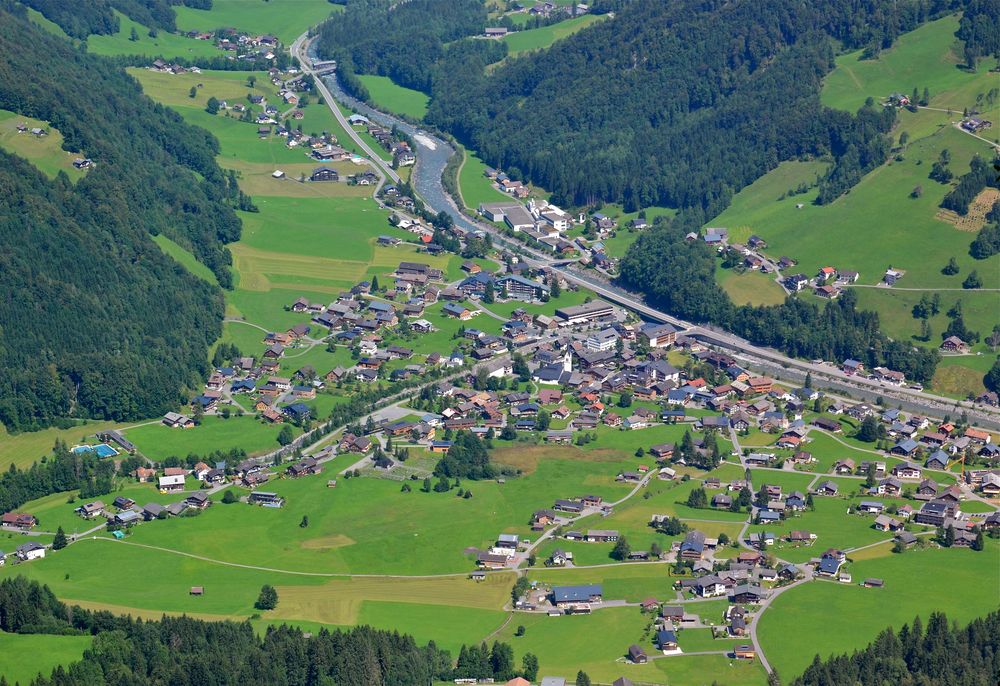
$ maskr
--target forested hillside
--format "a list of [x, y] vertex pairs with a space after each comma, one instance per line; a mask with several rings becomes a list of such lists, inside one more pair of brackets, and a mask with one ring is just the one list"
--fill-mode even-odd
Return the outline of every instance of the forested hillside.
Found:
[[223, 308], [220, 292], [180, 268], [151, 241], [150, 233], [163, 233], [192, 252], [228, 285], [230, 257], [223, 244], [238, 239], [241, 225], [230, 204], [238, 190], [214, 163], [219, 143], [205, 131], [186, 125], [179, 116], [146, 98], [136, 82], [110, 63], [84, 53], [27, 21], [21, 7], [7, 0], [0, 2], [0, 107], [49, 122], [63, 134], [66, 148], [93, 158], [95, 166], [74, 186], [63, 175], [51, 182], [29, 164], [4, 153], [0, 171], [0, 232], [5, 248], [0, 258], [0, 284], [9, 296], [0, 307], [0, 420], [12, 431], [42, 427], [68, 415], [118, 419], [149, 417], [171, 408], [206, 369], [206, 347], [218, 337]]
[[818, 98], [823, 76], [832, 68], [833, 38], [847, 46], [886, 47], [897, 35], [958, 4], [955, 0], [831, 0], [807, 4], [792, 0], [746, 0], [726, 2], [636, 0], [625, 5], [612, 21], [600, 22], [545, 51], [512, 61], [477, 79], [438, 79], [427, 118], [476, 149], [487, 162], [534, 181], [554, 193], [555, 201], [578, 206], [599, 201], [623, 203], [628, 210], [657, 205], [692, 209], [702, 216], [712, 216], [726, 206], [732, 194], [787, 159], [803, 155], [831, 154], [836, 162], [823, 182], [822, 200], [833, 200], [886, 157], [888, 147], [883, 135], [892, 123], [891, 113], [872, 112], [853, 117], [821, 107]]
[[23, 4], [37, 10], [44, 16], [58, 25], [69, 35], [75, 38], [83, 39], [92, 34], [113, 34], [119, 30], [119, 21], [113, 10], [118, 10], [132, 19], [146, 26], [169, 31], [176, 31], [176, 16], [172, 6], [182, 4], [194, 7], [207, 8], [211, 7], [211, 0], [71, 0], [22, 0]]
[[348, 87], [354, 86], [355, 94], [364, 97], [351, 77], [353, 73], [374, 74], [390, 77], [396, 84], [430, 93], [441, 74], [449, 70], [441, 65], [445, 59], [458, 65], [466, 61], [452, 59], [460, 55], [467, 58], [476, 52], [490, 55], [471, 76], [475, 78], [482, 74], [482, 67], [503, 58], [506, 45], [492, 41], [459, 41], [463, 38], [480, 34], [488, 20], [483, 0], [409, 0], [404, 3], [395, 3], [390, 0], [355, 0], [348, 4], [345, 11], [324, 25], [318, 40], [320, 54], [337, 59], [342, 78]]
[[994, 686], [1000, 682], [1000, 612], [995, 611], [983, 618], [975, 620], [965, 627], [950, 627], [946, 615], [939, 613], [931, 614], [925, 631], [919, 617], [898, 632], [888, 629], [866, 648], [851, 655], [844, 655], [821, 661], [818, 656], [802, 676], [792, 682], [792, 686], [882, 686], [888, 684], [903, 686]]

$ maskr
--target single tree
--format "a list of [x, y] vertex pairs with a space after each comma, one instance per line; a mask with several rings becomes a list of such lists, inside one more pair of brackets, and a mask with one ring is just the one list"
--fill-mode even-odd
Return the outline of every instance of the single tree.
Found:
[[195, 86], [192, 86], [189, 91], [189, 97], [193, 99], [194, 98], [195, 98], [197, 94], [197, 90]]
[[53, 540], [52, 547], [53, 550], [60, 550], [64, 548], [68, 545], [68, 541], [64, 531], [63, 527], [59, 526]]
[[531, 653], [525, 653], [522, 659], [522, 674], [524, 678], [530, 682], [534, 682], [537, 678], [539, 666], [537, 657]]
[[967, 278], [963, 281], [962, 286], [965, 289], [978, 289], [982, 287], [982, 281], [975, 269], [968, 274]]
[[210, 114], [214, 115], [218, 113], [220, 106], [218, 99], [211, 95], [207, 101], [205, 110]]
[[300, 523], [300, 528], [306, 528], [309, 526], [309, 522], [308, 515], [304, 515], [301, 520]]
[[277, 441], [280, 445], [285, 446], [289, 445], [294, 439], [294, 433], [290, 425], [285, 424], [282, 428], [277, 437]]
[[255, 608], [259, 610], [272, 610], [276, 608], [278, 601], [278, 595], [273, 586], [265, 584], [261, 589], [259, 596], [254, 605]]
[[576, 676], [575, 686], [591, 686], [591, 680], [588, 674], [580, 670]]
[[626, 560], [631, 552], [631, 549], [625, 536], [620, 536], [611, 553], [611, 558], [621, 561]]
[[945, 267], [942, 269], [942, 273], [946, 275], [955, 275], [959, 273], [959, 267], [955, 258], [956, 257], [951, 257]]
[[233, 490], [227, 489], [224, 493], [222, 497], [222, 504], [232, 504], [238, 502], [238, 498]]

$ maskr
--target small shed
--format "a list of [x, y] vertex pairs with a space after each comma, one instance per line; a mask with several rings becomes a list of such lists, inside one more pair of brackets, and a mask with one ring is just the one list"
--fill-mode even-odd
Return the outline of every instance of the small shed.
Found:
[[189, 594], [193, 596], [200, 596], [204, 595], [204, 587], [200, 586], [195, 586], [190, 588]]

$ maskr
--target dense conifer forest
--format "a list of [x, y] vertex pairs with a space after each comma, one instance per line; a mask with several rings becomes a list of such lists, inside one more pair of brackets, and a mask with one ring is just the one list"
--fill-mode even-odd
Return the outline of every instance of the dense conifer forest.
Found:
[[791, 682], [793, 686], [925, 686], [994, 686], [1000, 682], [1000, 612], [995, 611], [985, 617], [973, 621], [965, 627], [951, 626], [943, 613], [932, 613], [925, 629], [919, 617], [898, 632], [886, 628], [868, 647], [851, 655], [841, 655], [821, 662], [818, 655], [802, 676]]
[[222, 286], [229, 286], [231, 256], [223, 244], [239, 239], [241, 224], [231, 205], [238, 201], [238, 187], [214, 162], [219, 143], [206, 131], [185, 124], [178, 115], [145, 97], [134, 79], [108, 61], [85, 53], [27, 21], [22, 8], [6, 0], [0, 3], [0, 48], [5, 56], [0, 72], [0, 108], [49, 122], [64, 135], [64, 147], [94, 160], [94, 167], [74, 185], [63, 173], [51, 181], [26, 161], [0, 152], [0, 233], [6, 248], [0, 256], [0, 285], [9, 296], [0, 307], [0, 420], [12, 431], [42, 427], [69, 415], [121, 420], [153, 416], [173, 407], [206, 370], [206, 349], [220, 334], [223, 305], [220, 291], [188, 273], [154, 244], [149, 235], [161, 232], [188, 249], [213, 270]]

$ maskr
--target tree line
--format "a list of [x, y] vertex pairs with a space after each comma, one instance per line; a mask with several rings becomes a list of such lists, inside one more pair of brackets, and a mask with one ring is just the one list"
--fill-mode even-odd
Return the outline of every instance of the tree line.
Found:
[[715, 279], [716, 250], [701, 240], [687, 240], [686, 235], [692, 228], [681, 218], [668, 219], [660, 217], [651, 230], [641, 235], [621, 262], [621, 280], [624, 285], [644, 292], [651, 304], [679, 317], [702, 323], [712, 323], [760, 345], [776, 348], [793, 357], [830, 360], [857, 359], [871, 367], [882, 366], [904, 372], [909, 379], [927, 382], [933, 376], [939, 357], [936, 351], [911, 346], [901, 341], [891, 340], [880, 331], [878, 313], [857, 309], [857, 295], [846, 288], [838, 299], [821, 306], [793, 296], [781, 304], [765, 306], [735, 306]]
[[0, 421], [12, 432], [46, 427], [66, 416], [126, 420], [162, 414], [184, 400], [185, 389], [198, 385], [207, 370], [206, 349], [220, 335], [223, 304], [220, 291], [185, 270], [151, 241], [150, 234], [163, 233], [208, 265], [223, 286], [229, 285], [231, 256], [224, 244], [239, 239], [241, 224], [233, 208], [240, 202], [237, 186], [215, 163], [219, 142], [206, 131], [186, 124], [176, 113], [146, 98], [137, 82], [107, 60], [82, 52], [28, 20], [23, 7], [8, 0], [0, 0], [0, 47], [7, 55], [0, 77], [0, 107], [48, 122], [64, 135], [64, 149], [94, 160], [94, 166], [74, 184], [64, 172], [51, 180], [21, 158], [0, 151], [0, 234], [6, 247], [0, 261], [0, 286], [13, 296], [0, 304]]
[[77, 454], [70, 451], [62, 441], [56, 441], [52, 455], [22, 471], [12, 464], [9, 469], [0, 476], [0, 511], [5, 512], [15, 511], [23, 504], [41, 497], [55, 493], [81, 490], [81, 497], [92, 497], [112, 492], [114, 488], [115, 462], [111, 460], [98, 458], [92, 450]]
[[792, 686], [881, 686], [885, 684], [932, 686], [992, 686], [1000, 682], [1000, 611], [994, 611], [984, 617], [974, 620], [963, 627], [950, 623], [944, 613], [931, 613], [925, 629], [919, 616], [896, 632], [891, 627], [885, 630], [865, 648], [850, 655], [844, 654], [823, 660], [817, 655], [802, 676], [791, 682]]
[[[480, 647], [461, 648], [466, 662], [455, 668], [451, 655], [431, 642], [420, 646], [412, 636], [365, 626], [333, 631], [323, 628], [308, 637], [299, 628], [272, 625], [259, 636], [249, 622], [209, 622], [185, 617], [164, 617], [154, 622], [68, 606], [58, 600], [48, 587], [20, 576], [0, 581], [0, 630], [10, 633], [80, 635], [93, 635], [93, 643], [78, 662], [55, 668], [51, 674], [34, 679], [33, 686], [97, 686], [129, 684], [166, 685], [200, 683], [281, 686], [420, 686], [482, 672], [493, 680], [514, 677], [510, 644], [495, 643], [482, 666], [478, 659]], [[474, 651], [478, 657], [474, 664], [467, 658]], [[0, 686], [8, 683], [0, 676]]]

